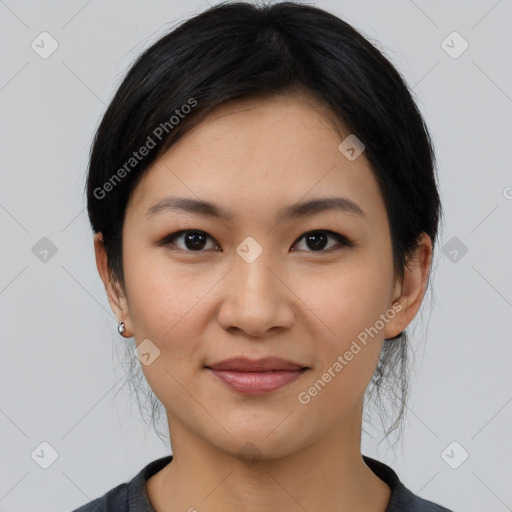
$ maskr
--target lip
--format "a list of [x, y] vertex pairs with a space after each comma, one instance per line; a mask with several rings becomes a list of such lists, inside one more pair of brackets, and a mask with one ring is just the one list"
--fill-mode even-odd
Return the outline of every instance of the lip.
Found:
[[267, 357], [253, 360], [248, 358], [240, 357], [233, 358], [230, 358], [211, 365], [206, 366], [212, 370], [223, 371], [248, 372], [262, 372], [282, 370], [299, 370], [306, 367], [304, 365], [280, 358], [276, 357]]
[[269, 357], [256, 360], [244, 358], [232, 358], [204, 367], [208, 370], [217, 378], [232, 389], [242, 394], [253, 395], [260, 395], [270, 393], [298, 379], [309, 368], [294, 362], [275, 357]]

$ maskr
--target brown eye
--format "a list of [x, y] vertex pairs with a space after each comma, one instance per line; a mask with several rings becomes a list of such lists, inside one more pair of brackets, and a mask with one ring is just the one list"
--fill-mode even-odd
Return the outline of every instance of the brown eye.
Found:
[[[197, 230], [182, 230], [166, 236], [166, 237], [157, 244], [160, 246], [168, 247], [171, 249], [175, 248], [187, 252], [203, 252], [206, 250], [218, 250], [220, 247], [212, 237], [203, 231]], [[327, 230], [315, 230], [307, 233], [303, 235], [295, 242], [294, 246], [303, 239], [307, 249], [299, 249], [308, 252], [328, 252], [344, 246], [352, 247], [354, 244], [340, 234]], [[329, 246], [329, 239], [336, 241]], [[209, 239], [212, 241], [210, 247], [207, 247]], [[297, 251], [292, 248], [291, 251]]]
[[[310, 250], [305, 252], [328, 252], [337, 246], [352, 246], [351, 242], [341, 235], [331, 231], [325, 231], [318, 230], [304, 234], [298, 241], [304, 239], [306, 245]], [[326, 248], [329, 238], [333, 239], [337, 242]]]
[[[181, 250], [191, 252], [203, 252], [207, 244], [208, 239], [214, 240], [208, 234], [202, 231], [192, 230], [182, 230], [165, 237], [158, 245], [163, 246], [167, 246], [172, 245], [176, 246]], [[219, 244], [213, 244], [213, 249], [217, 248]], [[176, 241], [182, 240], [181, 245], [179, 245]]]

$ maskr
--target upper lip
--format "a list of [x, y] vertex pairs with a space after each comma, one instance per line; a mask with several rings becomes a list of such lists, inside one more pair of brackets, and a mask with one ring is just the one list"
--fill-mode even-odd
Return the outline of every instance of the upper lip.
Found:
[[245, 371], [250, 372], [280, 370], [298, 370], [306, 368], [305, 366], [291, 361], [276, 357], [268, 357], [255, 360], [241, 357], [237, 357], [224, 360], [214, 364], [205, 366], [209, 369], [221, 371]]

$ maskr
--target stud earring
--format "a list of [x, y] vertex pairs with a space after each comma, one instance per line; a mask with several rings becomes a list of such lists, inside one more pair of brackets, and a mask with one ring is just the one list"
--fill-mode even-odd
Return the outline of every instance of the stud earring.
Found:
[[121, 336], [124, 331], [125, 331], [125, 323], [121, 321], [121, 322], [118, 323], [118, 331]]

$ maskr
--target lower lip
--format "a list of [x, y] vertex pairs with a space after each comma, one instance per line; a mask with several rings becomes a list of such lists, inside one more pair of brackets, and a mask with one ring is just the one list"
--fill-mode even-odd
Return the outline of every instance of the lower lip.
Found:
[[259, 395], [272, 392], [294, 381], [300, 377], [305, 370], [286, 370], [259, 372], [221, 371], [209, 369], [209, 371], [238, 393], [250, 395]]

